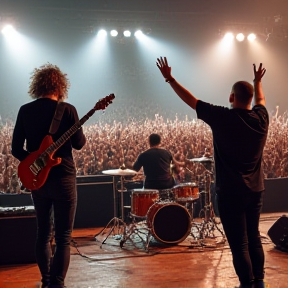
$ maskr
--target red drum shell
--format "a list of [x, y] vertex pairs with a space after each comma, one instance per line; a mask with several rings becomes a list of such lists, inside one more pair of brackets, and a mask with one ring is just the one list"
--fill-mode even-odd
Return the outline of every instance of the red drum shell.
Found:
[[145, 217], [147, 213], [149, 208], [157, 201], [159, 200], [159, 192], [158, 190], [140, 189], [133, 189], [131, 195], [131, 214], [135, 216], [144, 217]]
[[177, 202], [190, 202], [198, 199], [199, 197], [199, 186], [194, 183], [190, 182], [191, 183], [182, 183], [177, 185], [173, 187], [173, 191], [176, 203]]

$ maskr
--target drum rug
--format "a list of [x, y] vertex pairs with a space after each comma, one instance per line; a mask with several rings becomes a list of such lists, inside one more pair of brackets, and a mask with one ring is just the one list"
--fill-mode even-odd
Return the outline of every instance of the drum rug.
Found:
[[[216, 250], [229, 249], [227, 241], [220, 222], [217, 218], [212, 221], [205, 222], [204, 220], [194, 221], [191, 228], [189, 226], [189, 232], [182, 236], [176, 237], [176, 241], [173, 237], [173, 231], [155, 231], [154, 227], [148, 228], [146, 221], [123, 225], [120, 223], [111, 223], [104, 228], [96, 235], [92, 235], [85, 237], [78, 237], [71, 242], [72, 249], [71, 253], [80, 255], [90, 261], [106, 261], [125, 258], [152, 256], [157, 254], [180, 253], [202, 253], [206, 251]], [[265, 234], [261, 233], [261, 239], [263, 244], [271, 244], [270, 238]]]

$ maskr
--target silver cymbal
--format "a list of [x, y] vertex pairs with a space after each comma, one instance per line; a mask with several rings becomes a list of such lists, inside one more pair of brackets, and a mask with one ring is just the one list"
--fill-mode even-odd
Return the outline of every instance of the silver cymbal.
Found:
[[205, 156], [198, 158], [187, 159], [188, 161], [195, 162], [202, 162], [200, 163], [205, 162], [212, 162], [210, 163], [214, 162], [213, 158], [211, 157], [203, 157]]
[[137, 171], [136, 171], [129, 169], [122, 169], [118, 168], [120, 169], [103, 170], [102, 173], [107, 175], [118, 176], [128, 176], [137, 174]]

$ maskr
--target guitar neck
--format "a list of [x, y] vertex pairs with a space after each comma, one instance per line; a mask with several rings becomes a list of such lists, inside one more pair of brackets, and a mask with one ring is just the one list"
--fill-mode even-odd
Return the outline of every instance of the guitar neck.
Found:
[[42, 154], [47, 154], [51, 155], [65, 143], [82, 125], [98, 110], [104, 110], [108, 105], [112, 103], [112, 101], [115, 97], [115, 95], [114, 94], [110, 94], [110, 95], [98, 101], [94, 107], [84, 116], [77, 122], [67, 131], [56, 141], [47, 148]]
[[93, 108], [84, 116], [77, 122], [68, 130], [56, 141], [48, 147], [45, 151], [47, 153], [51, 155], [51, 154], [55, 152], [74, 134], [75, 134], [78, 129], [80, 129], [83, 124], [94, 114], [97, 109], [95, 108]]

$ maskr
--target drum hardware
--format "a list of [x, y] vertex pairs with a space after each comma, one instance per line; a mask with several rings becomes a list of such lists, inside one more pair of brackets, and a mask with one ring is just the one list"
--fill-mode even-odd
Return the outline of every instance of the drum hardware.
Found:
[[122, 239], [120, 243], [121, 249], [127, 240], [130, 240], [136, 248], [133, 237], [138, 236], [140, 240], [145, 246], [145, 250], [149, 252], [149, 247], [150, 243], [153, 238], [162, 243], [167, 244], [176, 244], [181, 242], [185, 240], [190, 232], [192, 223], [190, 214], [186, 208], [178, 203], [171, 201], [160, 201], [155, 202], [148, 210], [146, 217], [145, 215], [146, 220], [139, 223], [137, 223], [134, 216], [134, 220], [125, 231]]
[[207, 163], [213, 163], [214, 161], [214, 160], [210, 153], [208, 148], [205, 148], [205, 151], [203, 155], [202, 156], [202, 157], [198, 158], [186, 159], [191, 162]]
[[[149, 242], [149, 228], [145, 227], [147, 217], [147, 213], [150, 207], [155, 203], [159, 201], [159, 191], [155, 189], [133, 189], [131, 193], [131, 209], [130, 216], [132, 219], [131, 223], [124, 231], [123, 237], [120, 243], [121, 249], [126, 241], [130, 240], [135, 247], [136, 246], [132, 238], [138, 236], [145, 247], [145, 250], [148, 250]], [[145, 239], [143, 238], [146, 234]], [[144, 226], [142, 225], [144, 222]]]
[[[125, 187], [124, 186], [124, 177], [127, 176], [132, 176], [136, 174], [137, 174], [137, 172], [133, 170], [129, 169], [122, 169], [123, 167], [118, 169], [106, 170], [102, 171], [103, 174], [109, 175], [113, 176], [113, 180], [114, 208], [114, 217], [117, 217], [116, 208], [116, 190], [121, 193], [121, 218], [124, 222], [124, 212], [123, 197], [123, 193], [127, 191]], [[120, 189], [117, 189], [115, 179], [116, 176], [120, 177], [120, 185], [121, 185]]]
[[[116, 197], [114, 197], [114, 217], [95, 237], [103, 233], [106, 229], [110, 227], [108, 234], [102, 243], [103, 245], [108, 238], [114, 231], [114, 238], [120, 241], [120, 247], [122, 248], [126, 241], [131, 241], [133, 245], [137, 248], [137, 243], [143, 243], [147, 252], [152, 238], [158, 241], [167, 244], [176, 244], [185, 240], [189, 234], [199, 243], [203, 246], [205, 238], [216, 238], [213, 231], [218, 230], [224, 238], [224, 234], [215, 219], [214, 211], [211, 203], [210, 186], [212, 173], [209, 171], [205, 174], [204, 191], [199, 192], [199, 186], [193, 182], [183, 183], [177, 185], [170, 189], [159, 190], [147, 189], [133, 189], [131, 195], [131, 210], [130, 214], [132, 219], [131, 224], [125, 224], [124, 219], [123, 192], [127, 191], [124, 186], [124, 176], [128, 176], [135, 175], [136, 171], [125, 169], [117, 169], [113, 170], [102, 171], [105, 174], [109, 174], [113, 176], [113, 184], [116, 176], [120, 176], [120, 182], [121, 186], [118, 190], [115, 184], [113, 187], [115, 196], [117, 191], [121, 193], [121, 219], [117, 218], [116, 211]], [[205, 196], [205, 204], [199, 214], [203, 218], [201, 223], [193, 222], [193, 201], [199, 199], [200, 194]]]
[[187, 161], [193, 162], [206, 163], [204, 162], [208, 163], [212, 163], [214, 162], [213, 157], [207, 157], [203, 156], [199, 158], [198, 158], [187, 159]]
[[[115, 240], [121, 240], [123, 235], [125, 234], [126, 227], [126, 223], [120, 219], [116, 217], [113, 217], [104, 228], [93, 237], [96, 238], [96, 240], [99, 235], [104, 235], [107, 228], [108, 229], [110, 228], [110, 229], [105, 238], [102, 242], [100, 247], [102, 248], [102, 245], [105, 244], [105, 243], [108, 238], [114, 231], [113, 236]], [[111, 225], [111, 227], [110, 226]]]
[[176, 244], [184, 241], [190, 233], [192, 224], [191, 215], [186, 207], [181, 203], [177, 203], [168, 199], [159, 198], [160, 192], [169, 195], [169, 192], [172, 193], [172, 189], [157, 190], [147, 189], [133, 189], [131, 196], [131, 211], [132, 223], [125, 229], [123, 237], [119, 245], [123, 247], [124, 243], [129, 240], [136, 246], [134, 243], [135, 236], [138, 236], [140, 240], [145, 246], [145, 250], [148, 251], [150, 243], [153, 238], [162, 243], [169, 244]]
[[175, 201], [175, 194], [173, 192], [172, 188], [170, 189], [160, 189], [159, 192], [159, 200], [163, 202], [166, 201], [168, 202]]
[[[95, 238], [100, 235], [104, 235], [106, 230], [107, 229], [111, 226], [110, 230], [107, 235], [105, 239], [102, 241], [102, 245], [104, 244], [110, 235], [114, 232], [114, 237], [117, 241], [123, 237], [121, 235], [125, 234], [126, 228], [126, 224], [124, 221], [124, 210], [123, 197], [123, 193], [127, 191], [127, 190], [124, 186], [124, 177], [127, 176], [132, 176], [136, 174], [137, 174], [137, 172], [133, 170], [127, 169], [123, 169], [122, 165], [119, 169], [105, 170], [101, 172], [104, 174], [113, 176], [113, 187], [114, 209], [114, 216], [102, 230], [94, 236]], [[117, 191], [121, 193], [121, 218], [117, 218], [116, 203], [116, 193]], [[120, 185], [121, 185], [120, 189], [117, 189], [116, 181], [116, 177], [120, 177]], [[115, 233], [115, 229], [116, 231], [118, 234]]]
[[137, 217], [133, 216], [130, 217], [132, 217], [132, 221], [129, 225], [125, 227], [124, 231], [123, 236], [120, 242], [120, 246], [122, 249], [124, 245], [129, 239], [135, 248], [140, 248], [136, 246], [135, 241], [136, 236], [138, 236], [141, 242], [144, 246], [146, 251], [148, 251], [149, 242], [148, 241], [149, 230], [147, 227], [145, 220], [141, 220], [139, 223]]
[[[205, 201], [204, 206], [200, 211], [199, 214], [199, 218], [202, 218], [202, 222], [198, 223], [193, 221], [192, 225], [191, 234], [193, 238], [200, 241], [201, 245], [205, 245], [204, 240], [208, 238], [212, 239], [216, 239], [217, 237], [215, 234], [216, 229], [221, 235], [222, 239], [221, 243], [225, 243], [225, 236], [223, 230], [219, 227], [220, 221], [216, 221], [215, 215], [213, 207], [211, 200], [211, 193], [210, 189], [211, 179], [211, 175], [207, 172], [205, 179], [205, 191], [199, 193], [203, 193], [205, 197]], [[194, 229], [195, 227], [194, 232], [193, 231], [193, 227]]]
[[221, 244], [226, 242], [224, 231], [219, 226], [220, 220], [216, 221], [215, 215], [211, 199], [211, 188], [212, 179], [210, 179], [214, 176], [213, 169], [213, 159], [210, 157], [206, 157], [202, 156], [204, 157], [191, 159], [193, 162], [197, 162], [203, 166], [204, 166], [205, 170], [203, 185], [203, 191], [199, 192], [200, 195], [204, 195], [205, 201], [204, 199], [204, 204], [203, 208], [199, 211], [199, 218], [202, 218], [202, 222], [192, 222], [192, 226], [191, 233], [192, 237], [197, 240], [200, 240], [202, 246], [204, 244], [204, 240], [208, 238], [216, 239], [215, 231], [217, 231], [221, 234], [222, 238]]

